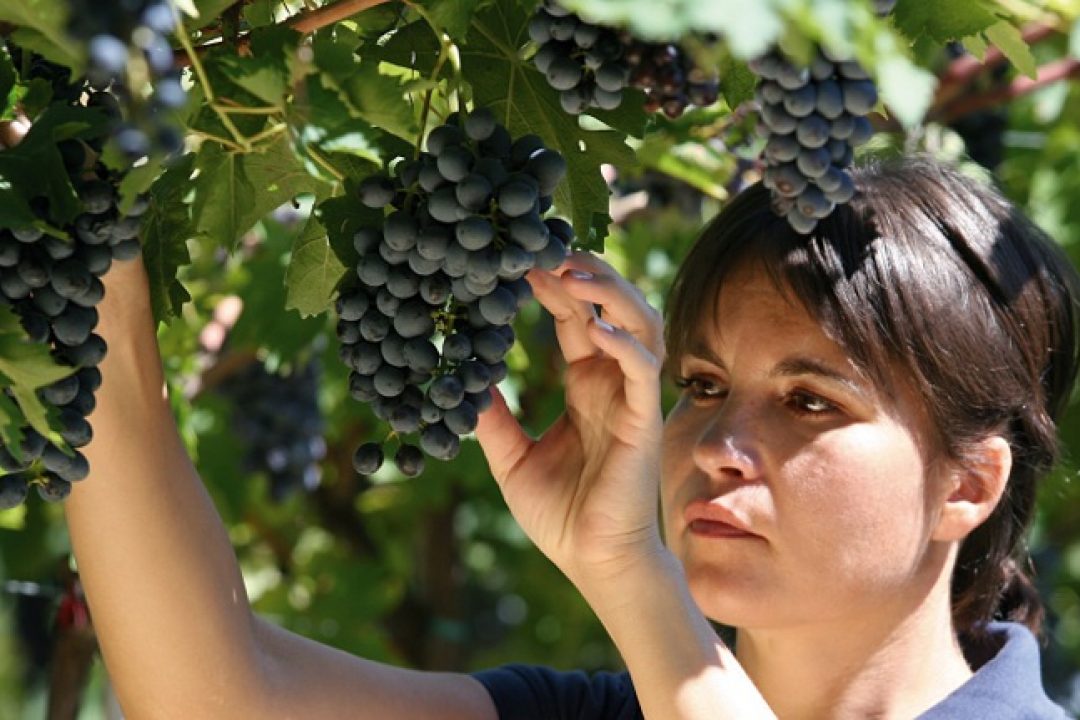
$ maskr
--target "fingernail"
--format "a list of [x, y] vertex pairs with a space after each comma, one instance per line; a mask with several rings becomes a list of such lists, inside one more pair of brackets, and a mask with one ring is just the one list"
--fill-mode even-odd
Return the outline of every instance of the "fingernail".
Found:
[[571, 269], [566, 272], [570, 277], [575, 279], [587, 281], [593, 279], [593, 274], [588, 272], [583, 271], [574, 269]]
[[610, 324], [603, 320], [599, 318], [595, 318], [594, 321], [597, 327], [605, 332], [610, 333], [614, 332], [614, 327]]

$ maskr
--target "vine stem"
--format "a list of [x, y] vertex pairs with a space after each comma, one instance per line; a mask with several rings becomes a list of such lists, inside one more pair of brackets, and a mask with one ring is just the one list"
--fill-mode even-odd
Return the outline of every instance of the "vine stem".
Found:
[[1080, 60], [1073, 58], [1064, 58], [1039, 67], [1036, 79], [1018, 77], [1006, 86], [984, 93], [963, 98], [941, 109], [938, 116], [941, 123], [948, 124], [963, 116], [1012, 100], [1054, 83], [1074, 77], [1080, 77]]
[[205, 93], [207, 102], [229, 132], [236, 144], [246, 151], [250, 150], [250, 144], [232, 121], [228, 114], [224, 113], [218, 106], [214, 92], [207, 75], [195, 51], [179, 17], [176, 17], [178, 30], [176, 35], [189, 58], [193, 72], [195, 73]]
[[[982, 61], [971, 55], [964, 55], [952, 61], [939, 78], [939, 83], [932, 106], [943, 107], [958, 98], [969, 83], [979, 75], [1007, 61], [1006, 57], [1000, 49], [992, 46], [987, 51]], [[1034, 24], [1025, 28], [1022, 33], [1022, 39], [1029, 46], [1037, 44], [1054, 35], [1057, 31], [1053, 26], [1042, 24]]]
[[306, 145], [306, 151], [313, 160], [328, 173], [334, 177], [339, 184], [344, 184], [345, 176], [338, 170], [317, 150], [311, 145]]
[[369, 8], [386, 2], [389, 0], [338, 0], [338, 1], [309, 12], [298, 15], [286, 23], [291, 28], [304, 34], [308, 34], [324, 27], [335, 23]]
[[[426, 91], [419, 124], [419, 133], [417, 138], [414, 159], [419, 158], [429, 116], [434, 92], [434, 87]], [[443, 33], [440, 39], [440, 53], [429, 79], [430, 82], [435, 82], [451, 52], [452, 45], [449, 40], [449, 36]]]
[[[306, 35], [370, 8], [391, 1], [389, 0], [337, 0], [339, 1], [312, 10], [299, 13], [286, 21], [284, 25]], [[194, 65], [193, 57], [199, 52], [217, 46], [221, 42], [215, 42], [193, 47], [182, 39], [183, 51], [176, 53], [175, 62], [178, 67]], [[179, 35], [184, 34], [181, 24]]]

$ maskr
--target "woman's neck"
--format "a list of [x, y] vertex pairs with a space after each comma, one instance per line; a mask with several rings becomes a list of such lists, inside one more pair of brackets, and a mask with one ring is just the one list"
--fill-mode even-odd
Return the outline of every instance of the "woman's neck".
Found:
[[781, 720], [900, 718], [909, 720], [935, 705], [968, 680], [972, 674], [953, 633], [947, 592], [931, 594], [942, 598], [936, 602], [927, 601], [914, 613], [879, 610], [860, 618], [845, 618], [834, 623], [776, 629], [741, 629], [737, 631], [736, 650], [737, 659]]

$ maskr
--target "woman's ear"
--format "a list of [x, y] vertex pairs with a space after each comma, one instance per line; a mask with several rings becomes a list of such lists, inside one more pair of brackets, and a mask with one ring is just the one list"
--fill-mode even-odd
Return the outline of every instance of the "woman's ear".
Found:
[[948, 486], [941, 501], [938, 522], [932, 537], [940, 541], [960, 541], [986, 520], [996, 507], [1007, 485], [1012, 463], [1012, 453], [1008, 442], [998, 434], [983, 439], [966, 453], [963, 460], [955, 463], [947, 479]]

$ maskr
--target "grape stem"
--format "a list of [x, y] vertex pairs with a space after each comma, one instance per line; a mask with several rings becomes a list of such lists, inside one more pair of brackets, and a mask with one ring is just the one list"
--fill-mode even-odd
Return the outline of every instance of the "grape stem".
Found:
[[340, 1], [298, 15], [289, 21], [286, 25], [303, 34], [308, 34], [327, 26], [336, 23], [371, 7], [387, 2], [389, 0], [338, 0]]
[[[188, 57], [193, 71], [197, 77], [206, 96], [206, 100], [229, 132], [236, 144], [240, 146], [245, 152], [250, 151], [250, 143], [234, 124], [228, 114], [222, 112], [215, 101], [216, 97], [208, 77], [184, 27], [181, 18], [177, 16], [177, 30], [175, 34]], [[177, 13], [175, 7], [173, 13]]]
[[[389, 0], [338, 0], [340, 1], [311, 10], [300, 13], [287, 20], [284, 24], [302, 34], [309, 34], [377, 5], [389, 2]], [[184, 43], [183, 51], [176, 54], [176, 62], [178, 66], [194, 65], [193, 56], [198, 52], [210, 47], [219, 45], [221, 41], [217, 40], [194, 48], [188, 43]], [[246, 35], [236, 39], [242, 41]]]
[[[431, 109], [431, 102], [435, 88], [429, 88], [425, 94], [419, 125], [419, 132], [416, 143], [414, 159], [419, 159], [427, 124]], [[452, 44], [447, 34], [443, 33], [440, 38], [440, 53], [429, 80], [432, 83], [436, 82], [444, 64], [450, 55]]]

